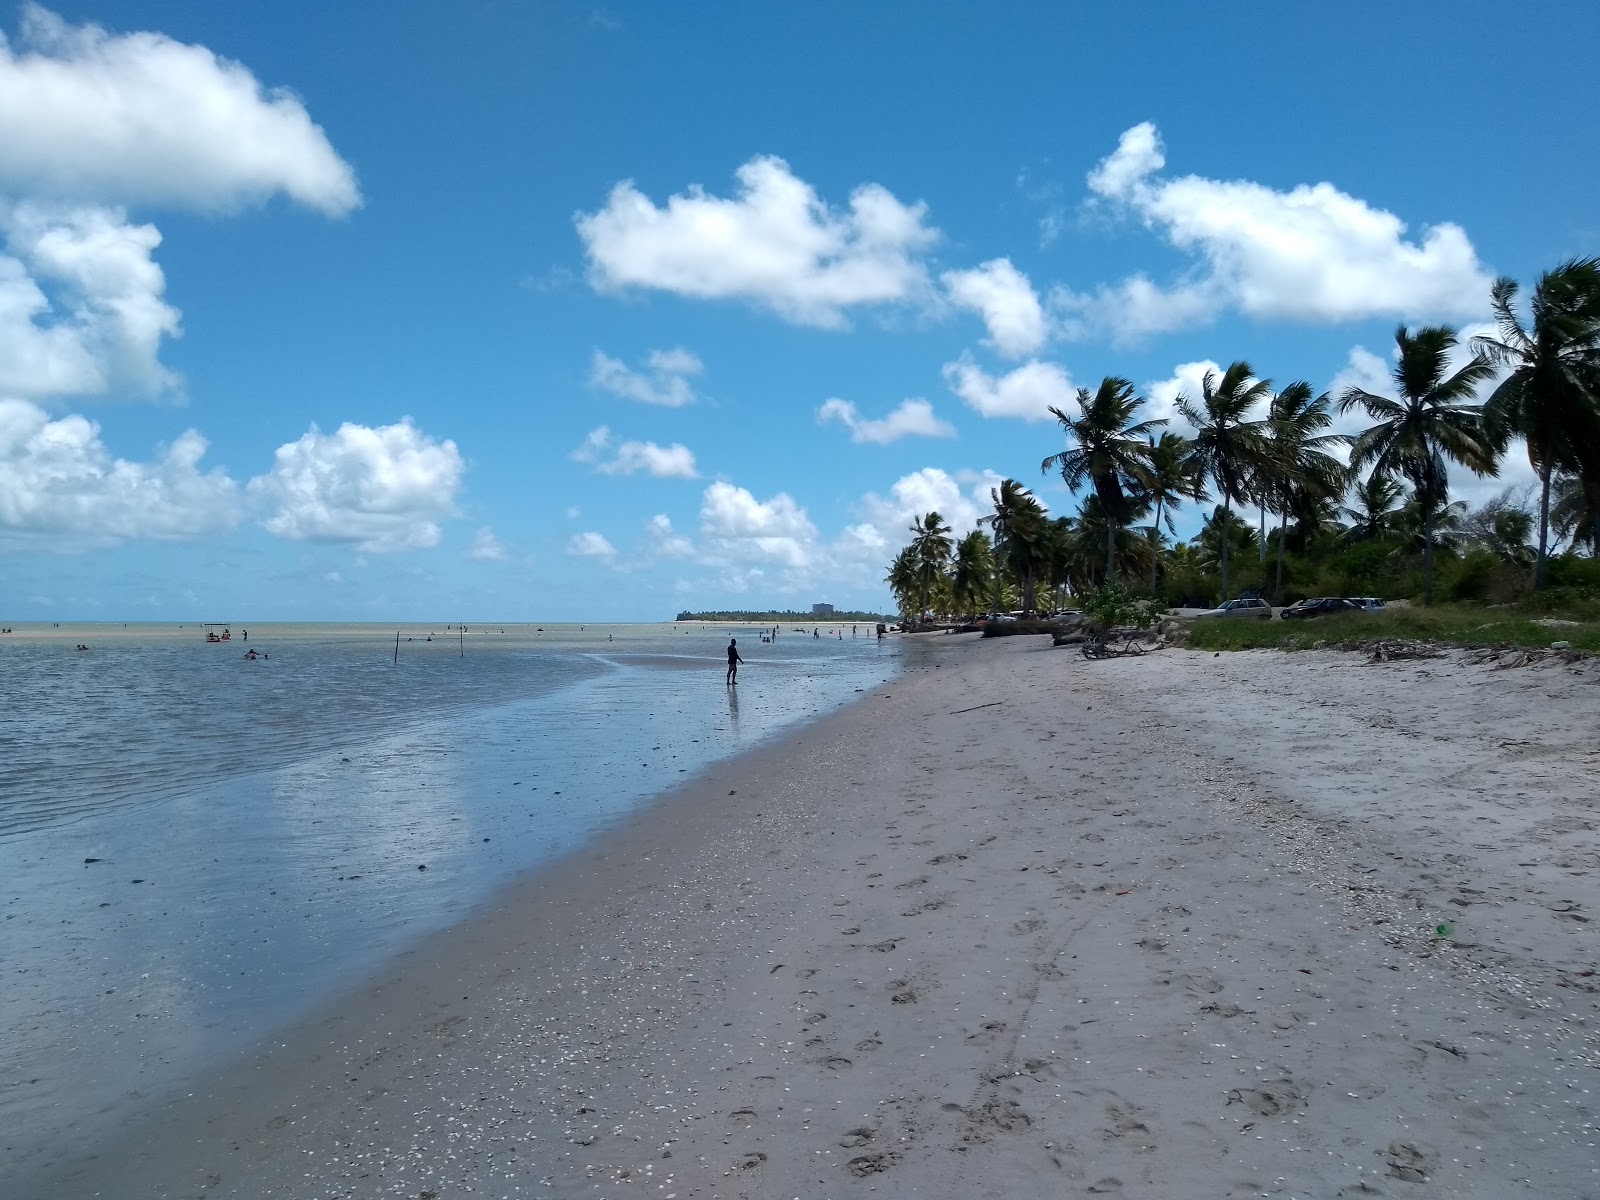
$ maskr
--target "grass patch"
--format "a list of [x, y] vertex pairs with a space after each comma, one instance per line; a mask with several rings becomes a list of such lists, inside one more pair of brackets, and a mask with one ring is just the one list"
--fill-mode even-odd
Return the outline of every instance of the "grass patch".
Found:
[[1553, 641], [1566, 640], [1575, 649], [1600, 653], [1600, 621], [1588, 621], [1576, 626], [1545, 626], [1514, 610], [1460, 605], [1439, 605], [1432, 608], [1395, 609], [1381, 615], [1356, 614], [1299, 621], [1194, 620], [1190, 625], [1189, 646], [1203, 650], [1236, 650], [1258, 648], [1294, 650], [1388, 638], [1430, 641], [1453, 646], [1547, 648]]

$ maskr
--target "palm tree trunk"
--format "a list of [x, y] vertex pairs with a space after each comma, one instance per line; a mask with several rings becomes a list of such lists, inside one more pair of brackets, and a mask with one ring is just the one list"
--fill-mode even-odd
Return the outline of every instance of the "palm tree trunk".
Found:
[[1221, 532], [1222, 538], [1222, 555], [1221, 559], [1222, 575], [1222, 602], [1226, 603], [1229, 598], [1229, 562], [1230, 522], [1231, 516], [1230, 497], [1225, 490], [1224, 495], [1224, 513]]
[[1024, 608], [1030, 614], [1034, 612], [1035, 604], [1034, 566], [1031, 557], [1027, 560], [1024, 586]]
[[1281, 605], [1283, 596], [1284, 546], [1286, 527], [1286, 511], [1280, 515], [1280, 524], [1278, 532], [1277, 563], [1274, 597], [1277, 603]]
[[1266, 546], [1265, 542], [1266, 528], [1266, 511], [1264, 505], [1260, 510], [1260, 518], [1258, 538], [1259, 542], [1259, 562], [1264, 567], [1266, 556]]
[[1538, 591], [1543, 589], [1547, 553], [1550, 497], [1553, 472], [1546, 466], [1541, 473], [1541, 499], [1538, 554], [1534, 582], [1534, 590]]
[[1115, 569], [1115, 553], [1117, 528], [1114, 522], [1108, 519], [1107, 524], [1107, 540], [1105, 585], [1110, 585], [1113, 581]]
[[1159, 549], [1160, 531], [1163, 512], [1163, 500], [1158, 499], [1155, 523], [1152, 528], [1151, 542], [1152, 552], [1152, 580], [1151, 591], [1153, 597], [1158, 587]]
[[1425, 502], [1423, 511], [1425, 545], [1424, 549], [1425, 563], [1425, 606], [1431, 607], [1433, 586], [1434, 546], [1432, 537], [1433, 517], [1431, 501]]

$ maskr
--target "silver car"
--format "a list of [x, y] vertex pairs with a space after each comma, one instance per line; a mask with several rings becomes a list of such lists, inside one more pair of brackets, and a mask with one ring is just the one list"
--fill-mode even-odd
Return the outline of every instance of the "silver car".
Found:
[[1208, 618], [1222, 618], [1270, 620], [1273, 616], [1271, 605], [1263, 598], [1241, 598], [1227, 601], [1218, 608], [1199, 614], [1197, 619]]

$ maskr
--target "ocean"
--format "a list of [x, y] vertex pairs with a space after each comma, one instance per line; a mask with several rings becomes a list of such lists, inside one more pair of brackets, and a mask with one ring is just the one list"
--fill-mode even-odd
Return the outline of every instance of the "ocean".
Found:
[[[456, 922], [507, 884], [592, 837], [702, 767], [839, 706], [899, 673], [900, 642], [875, 638], [872, 625], [784, 627], [769, 646], [755, 625], [402, 625], [364, 625], [232, 625], [227, 643], [207, 643], [197, 624], [16, 625], [0, 639], [0, 1155], [17, 1169], [88, 1151], [106, 1129], [172, 1094], [209, 1067], [247, 1050], [427, 934]], [[724, 686], [724, 649], [734, 635], [746, 660], [737, 689]]]

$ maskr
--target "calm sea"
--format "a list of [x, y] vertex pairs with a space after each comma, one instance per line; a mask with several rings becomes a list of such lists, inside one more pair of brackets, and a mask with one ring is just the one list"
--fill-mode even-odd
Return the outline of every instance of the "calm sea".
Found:
[[[898, 672], [899, 644], [847, 626], [787, 627], [767, 646], [754, 626], [593, 625], [415, 626], [391, 626], [234, 624], [228, 643], [207, 644], [198, 625], [15, 626], [0, 638], [0, 1161], [20, 1171], [87, 1150], [104, 1130], [309, 1009], [424, 934], [452, 923], [508, 882], [591, 837], [695, 770], [841, 704]], [[746, 660], [737, 690], [723, 686], [724, 648], [735, 635]]]

